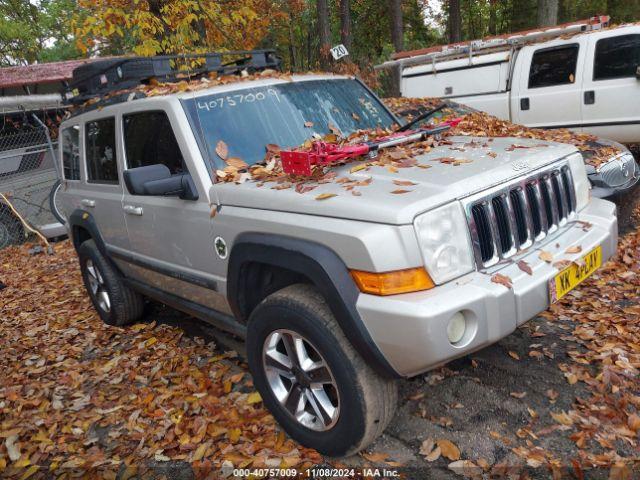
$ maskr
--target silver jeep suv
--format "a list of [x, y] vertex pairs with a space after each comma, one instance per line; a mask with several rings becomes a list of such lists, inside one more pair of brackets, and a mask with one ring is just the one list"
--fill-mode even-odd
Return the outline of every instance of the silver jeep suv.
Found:
[[61, 160], [65, 175], [61, 200], [88, 294], [102, 319], [110, 325], [125, 325], [142, 317], [145, 298], [158, 300], [246, 340], [249, 367], [264, 403], [292, 438], [329, 456], [349, 455], [367, 446], [387, 427], [397, 402], [396, 379], [414, 376], [498, 341], [563, 296], [615, 253], [617, 240], [616, 210], [612, 203], [592, 197], [582, 157], [572, 146], [521, 139], [447, 138], [418, 155], [402, 157], [398, 168], [371, 163], [355, 169], [353, 163], [330, 166], [334, 181], [307, 179], [309, 190], [267, 181], [222, 182], [215, 175], [226, 167], [222, 157], [242, 159], [248, 166], [262, 161], [270, 144], [293, 147], [338, 129], [345, 137], [359, 129], [390, 128], [398, 121], [363, 83], [351, 77], [327, 75], [257, 75], [193, 90], [182, 88], [110, 99], [99, 108], [82, 109], [61, 125]]

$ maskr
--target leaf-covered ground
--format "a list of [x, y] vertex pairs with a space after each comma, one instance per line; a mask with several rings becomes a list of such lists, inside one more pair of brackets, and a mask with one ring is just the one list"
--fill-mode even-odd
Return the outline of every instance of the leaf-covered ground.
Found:
[[222, 352], [199, 338], [189, 339], [181, 329], [155, 323], [152, 312], [147, 321], [127, 328], [107, 327], [101, 323], [84, 290], [75, 253], [68, 242], [55, 245], [55, 256], [29, 256], [27, 246], [5, 250], [0, 253], [0, 273], [8, 287], [0, 292], [0, 426], [0, 475], [21, 477], [26, 473], [84, 471], [91, 470], [102, 477], [114, 477], [118, 471], [126, 477], [147, 465], [160, 472], [168, 459], [189, 462], [200, 474], [219, 469], [225, 460], [236, 465], [302, 466], [322, 460], [315, 452], [298, 446], [284, 436], [273, 419], [262, 406], [259, 395], [254, 392], [247, 370], [234, 353]]
[[7, 284], [0, 297], [0, 477], [33, 478], [88, 471], [102, 478], [131, 478], [136, 474], [171, 478], [220, 477], [222, 466], [308, 466], [321, 463], [350, 466], [377, 465], [400, 469], [413, 479], [437, 472], [437, 477], [515, 472], [527, 465], [541, 475], [570, 473], [576, 478], [624, 478], [638, 467], [638, 432], [640, 428], [640, 299], [640, 231], [632, 230], [621, 239], [618, 257], [561, 302], [496, 345], [437, 370], [400, 384], [400, 409], [385, 434], [362, 455], [346, 459], [326, 459], [288, 439], [262, 405], [244, 364], [235, 353], [218, 350], [207, 329], [198, 329], [199, 323], [169, 309], [153, 306], [142, 323], [127, 328], [105, 327], [91, 307], [80, 278], [75, 254], [68, 241], [55, 245], [55, 255], [28, 255], [28, 245], [0, 251], [0, 280]]

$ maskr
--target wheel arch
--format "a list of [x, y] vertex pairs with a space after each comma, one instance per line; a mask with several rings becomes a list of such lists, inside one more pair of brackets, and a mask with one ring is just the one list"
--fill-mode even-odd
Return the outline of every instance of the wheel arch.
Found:
[[110, 258], [107, 251], [105, 244], [94, 218], [90, 213], [80, 209], [75, 209], [69, 217], [69, 231], [75, 251], [78, 251], [79, 247], [84, 241], [92, 239], [96, 244], [97, 247], [106, 258]]
[[[356, 350], [377, 372], [387, 377], [395, 378], [400, 376], [388, 362], [376, 345], [359, 315], [356, 306], [357, 299], [360, 293], [345, 264], [335, 252], [323, 245], [310, 241], [280, 235], [256, 233], [243, 233], [236, 238], [231, 251], [228, 265], [227, 288], [228, 301], [234, 314], [239, 321], [246, 324], [252, 310], [267, 294], [274, 293], [267, 288], [256, 298], [255, 290], [264, 287], [259, 283], [263, 277], [256, 275], [256, 265], [276, 273], [276, 282], [272, 289], [274, 291], [294, 283], [309, 283], [315, 286], [322, 295], [345, 335]], [[282, 277], [283, 272], [290, 278]]]

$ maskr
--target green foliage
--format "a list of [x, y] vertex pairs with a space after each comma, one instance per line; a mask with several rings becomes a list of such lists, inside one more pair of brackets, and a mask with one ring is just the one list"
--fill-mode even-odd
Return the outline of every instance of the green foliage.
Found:
[[78, 57], [81, 53], [74, 47], [74, 41], [69, 24], [69, 19], [76, 6], [75, 0], [40, 0], [37, 4], [28, 0], [0, 0], [0, 65], [26, 64], [41, 61], [61, 60]]
[[[461, 0], [462, 34], [463, 39], [475, 39], [494, 34], [502, 34], [522, 30], [531, 29], [537, 27], [537, 0]], [[558, 19], [560, 23], [569, 22], [590, 17], [595, 15], [606, 14], [611, 15], [613, 24], [640, 20], [640, 0], [560, 0]], [[447, 24], [446, 14], [436, 19], [446, 31]], [[443, 0], [443, 12], [448, 10], [448, 0]]]
[[[132, 53], [149, 54], [221, 48], [276, 47], [290, 70], [317, 69], [319, 65], [316, 0], [183, 0], [0, 0], [0, 65], [18, 64], [69, 59], [88, 54], [117, 55]], [[537, 25], [537, 0], [460, 0], [463, 40], [533, 28]], [[352, 45], [348, 60], [363, 68], [386, 59], [393, 52], [388, 0], [351, 0]], [[403, 0], [405, 49], [413, 49], [446, 43], [448, 0]], [[640, 17], [640, 0], [560, 0], [559, 21], [566, 22], [608, 12], [614, 22], [638, 21]], [[340, 43], [340, 0], [329, 0], [332, 44]]]

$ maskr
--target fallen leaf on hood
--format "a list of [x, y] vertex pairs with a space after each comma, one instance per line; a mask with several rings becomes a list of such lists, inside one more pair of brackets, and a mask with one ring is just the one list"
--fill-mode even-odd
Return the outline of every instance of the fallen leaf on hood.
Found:
[[532, 270], [530, 266], [526, 261], [522, 260], [517, 263], [518, 268], [522, 271], [528, 274], [528, 275], [532, 275], [533, 274]]
[[316, 186], [318, 185], [307, 185], [300, 183], [296, 185], [295, 190], [298, 193], [303, 194], [313, 190], [318, 187]]
[[512, 282], [511, 278], [505, 275], [499, 273], [495, 273], [491, 278], [491, 282], [499, 284], [504, 286], [509, 289], [513, 288], [512, 287]]
[[314, 198], [317, 200], [325, 200], [337, 196], [337, 194], [329, 193], [322, 193], [324, 194], [320, 194]]
[[217, 144], [215, 149], [216, 153], [221, 159], [226, 160], [228, 156], [228, 147], [226, 143], [224, 141], [220, 140]]
[[473, 163], [473, 160], [469, 159], [457, 159], [454, 163], [453, 161], [453, 166], [458, 166], [466, 164]]
[[551, 263], [553, 260], [553, 254], [547, 251], [542, 250], [539, 255], [539, 258], [544, 261], [548, 263]]
[[404, 194], [412, 192], [412, 190], [397, 189], [393, 191], [390, 192], [393, 194]]
[[228, 165], [236, 168], [239, 170], [248, 168], [249, 166], [246, 162], [239, 158], [235, 157], [232, 157], [225, 160], [225, 161]]
[[446, 439], [441, 439], [437, 441], [437, 446], [440, 448], [442, 455], [450, 460], [455, 461], [460, 459], [460, 451], [456, 445], [450, 441]]
[[574, 246], [567, 248], [565, 251], [566, 254], [572, 254], [579, 253], [582, 251], [582, 247], [580, 246]]
[[393, 182], [395, 185], [402, 186], [412, 186], [417, 185], [417, 184], [411, 181], [405, 180], [393, 180]]
[[369, 166], [365, 163], [362, 163], [355, 166], [350, 169], [350, 173], [354, 173], [361, 170], [365, 169]]

